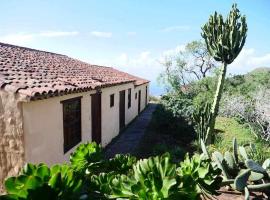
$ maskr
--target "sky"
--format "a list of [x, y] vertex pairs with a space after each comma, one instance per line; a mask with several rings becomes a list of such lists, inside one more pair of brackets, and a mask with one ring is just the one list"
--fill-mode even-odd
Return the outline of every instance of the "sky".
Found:
[[149, 0], [145, 1], [141, 0], [33, 0], [2, 0], [0, 16], [0, 42], [8, 43], [62, 54], [94, 64], [110, 66], [132, 74], [140, 76], [151, 81], [150, 93], [157, 96], [163, 92], [162, 88], [156, 83], [157, 76], [164, 70], [160, 62], [164, 56], [178, 53], [188, 42], [201, 39], [201, 26], [206, 23], [210, 15], [215, 11], [227, 15], [233, 3], [237, 3], [240, 11], [247, 16], [248, 30], [247, 40], [243, 50], [233, 64], [229, 66], [228, 72], [232, 74], [242, 74], [258, 67], [270, 66], [270, 41], [269, 37], [270, 29], [270, 0], [243, 0], [239, 1], [223, 0]]

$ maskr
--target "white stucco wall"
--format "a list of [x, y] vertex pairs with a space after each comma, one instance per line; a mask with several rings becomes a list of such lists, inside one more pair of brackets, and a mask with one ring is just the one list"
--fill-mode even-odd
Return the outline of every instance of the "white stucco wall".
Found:
[[[118, 135], [119, 131], [119, 92], [123, 90], [125, 90], [125, 123], [128, 124], [129, 120], [132, 116], [133, 115], [132, 111], [128, 108], [128, 89], [131, 88], [132, 90], [131, 94], [134, 93], [134, 85], [135, 84], [131, 83], [129, 84], [125, 84], [114, 87], [110, 87], [102, 89], [102, 146], [106, 146], [112, 139]], [[114, 93], [114, 105], [111, 109], [110, 104], [110, 95]]]
[[50, 165], [50, 164], [61, 163], [65, 161], [68, 161], [70, 153], [76, 148], [76, 146], [66, 153], [64, 155], [63, 148], [64, 139], [63, 136], [63, 109], [61, 101], [75, 97], [82, 96], [81, 101], [81, 112], [82, 134], [82, 142], [91, 141], [91, 99], [90, 94], [94, 92], [89, 92], [74, 94], [67, 95], [59, 97], [55, 97], [43, 100], [33, 101], [23, 104], [24, 133], [25, 143], [25, 158], [27, 162], [31, 162], [35, 163], [44, 162]]
[[139, 90], [141, 90], [141, 102], [140, 111], [142, 111], [146, 106], [146, 100], [145, 102], [146, 96], [146, 85], [147, 87], [147, 91], [148, 89], [147, 96], [147, 104], [149, 101], [149, 84], [147, 84], [149, 83], [138, 86], [135, 88], [135, 92], [137, 92], [136, 106], [137, 106], [136, 110], [138, 113], [138, 102], [139, 94]]
[[[66, 153], [63, 152], [63, 144], [64, 140], [63, 135], [63, 113], [61, 101], [76, 97], [81, 96], [81, 102], [82, 142], [91, 141], [91, 94], [95, 93], [95, 91], [88, 92], [66, 95], [59, 97], [55, 97], [43, 100], [40, 100], [23, 103], [23, 116], [24, 130], [25, 152], [25, 157], [26, 161], [35, 163], [44, 162], [50, 165], [57, 163], [61, 163], [69, 160], [70, 153], [78, 146], [74, 147]], [[135, 88], [133, 83], [125, 84], [117, 86], [105, 88], [101, 89], [102, 119], [102, 146], [106, 146], [112, 139], [118, 135], [119, 131], [119, 92], [125, 89], [125, 121], [126, 125], [134, 119], [138, 113], [138, 98], [135, 100], [135, 93], [141, 88], [141, 110], [143, 110], [145, 106], [145, 88], [146, 84], [136, 87]], [[131, 107], [128, 109], [128, 89], [131, 88]], [[114, 93], [114, 106], [110, 108], [110, 95]]]

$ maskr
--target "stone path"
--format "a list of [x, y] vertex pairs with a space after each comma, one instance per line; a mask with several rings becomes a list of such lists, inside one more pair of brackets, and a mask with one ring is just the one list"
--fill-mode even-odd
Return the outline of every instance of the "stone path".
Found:
[[129, 125], [128, 126], [114, 141], [105, 148], [105, 156], [106, 158], [110, 158], [114, 156], [116, 154], [126, 154], [128, 153], [133, 155], [136, 148], [144, 134], [147, 127], [152, 117], [152, 113], [156, 108], [156, 104], [152, 104], [150, 103], [148, 107]]

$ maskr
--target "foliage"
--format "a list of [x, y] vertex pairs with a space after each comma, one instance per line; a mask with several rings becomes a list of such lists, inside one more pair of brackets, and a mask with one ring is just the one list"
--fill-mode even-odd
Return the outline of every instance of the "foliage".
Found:
[[[187, 153], [187, 155], [184, 161], [180, 163], [181, 168], [180, 166], [177, 170], [178, 176], [179, 174], [181, 185], [182, 183], [183, 190], [186, 190], [186, 188], [193, 188], [194, 191], [196, 191], [196, 194], [205, 194], [203, 195], [213, 194], [217, 195], [218, 193], [216, 192], [220, 187], [222, 180], [221, 176], [220, 178], [221, 171], [220, 169], [212, 166], [211, 164], [211, 160], [206, 158], [203, 154], [201, 155], [196, 154], [194, 155], [190, 158]], [[190, 196], [193, 196], [193, 193], [187, 192]]]
[[241, 16], [240, 12], [237, 8], [236, 4], [234, 4], [226, 20], [225, 21], [220, 13], [218, 16], [217, 12], [210, 16], [209, 20], [202, 28], [202, 37], [204, 38], [209, 54], [217, 61], [222, 62], [222, 65], [220, 73], [216, 91], [212, 107], [211, 115], [212, 115], [207, 132], [207, 135], [211, 136], [213, 133], [216, 117], [218, 113], [219, 105], [225, 80], [227, 65], [232, 63], [241, 51], [245, 43], [246, 38], [247, 34], [246, 16]]
[[239, 118], [242, 122], [247, 124], [253, 133], [267, 141], [270, 140], [270, 118], [269, 114], [270, 110], [268, 103], [270, 96], [270, 89], [262, 88], [257, 88], [256, 92], [249, 93], [249, 97], [240, 96], [232, 95], [226, 95], [222, 103], [222, 106], [220, 112], [221, 115], [229, 117], [235, 117]]
[[76, 172], [82, 175], [83, 175], [87, 172], [85, 171], [90, 169], [93, 170], [93, 171], [100, 168], [101, 161], [103, 157], [102, 150], [101, 146], [97, 144], [94, 142], [91, 143], [88, 143], [79, 145], [73, 153], [71, 154], [70, 159], [71, 165]]
[[167, 110], [171, 113], [173, 117], [183, 117], [186, 119], [191, 119], [192, 114], [193, 110], [192, 101], [188, 98], [184, 97], [186, 96], [180, 93], [170, 93], [172, 94], [162, 96], [161, 101], [161, 103], [164, 107]]
[[113, 172], [117, 174], [124, 174], [128, 173], [128, 172], [136, 162], [137, 161], [136, 157], [132, 156], [128, 154], [124, 155], [122, 154], [116, 154], [115, 157], [108, 160], [106, 170], [103, 171], [106, 172]]
[[169, 153], [173, 162], [178, 161], [183, 159], [186, 153], [186, 150], [185, 150], [179, 146], [173, 146], [173, 147], [168, 145], [164, 143], [160, 143], [162, 144], [158, 144], [153, 147], [153, 153], [155, 156], [164, 154], [165, 153]]
[[[173, 163], [169, 154], [143, 159], [137, 161], [135, 157], [128, 155], [117, 155], [113, 158], [99, 160], [100, 156], [90, 157], [96, 153], [102, 154], [100, 147], [94, 143], [87, 143], [79, 146], [71, 157], [72, 165], [56, 165], [50, 168], [43, 164], [35, 165], [27, 164], [18, 177], [11, 177], [6, 180], [5, 186], [8, 194], [0, 197], [2, 199], [13, 199], [17, 200], [26, 199], [53, 199], [57, 200], [66, 199], [113, 199], [117, 198], [142, 199], [177, 199], [181, 198], [198, 199], [202, 193], [206, 195], [216, 194], [216, 190], [219, 189], [220, 177], [220, 171], [212, 167], [210, 160], [198, 155], [192, 157], [186, 156], [185, 161], [179, 164]], [[99, 162], [99, 169], [91, 167]], [[94, 170], [87, 174], [89, 169]], [[85, 173], [84, 168], [87, 168]], [[81, 172], [84, 172], [82, 177]]]
[[[178, 113], [179, 114], [173, 114], [171, 109], [175, 109], [176, 105], [172, 108], [170, 108], [171, 104], [167, 102], [160, 105], [158, 105], [152, 116], [151, 127], [157, 132], [164, 134], [172, 135], [176, 139], [181, 139], [182, 141], [189, 142], [194, 139], [195, 135], [193, 127], [191, 125], [191, 120], [189, 120], [185, 118]], [[167, 100], [163, 100], [163, 102], [165, 101]], [[188, 108], [185, 109], [189, 110]]]
[[249, 149], [248, 148], [248, 152], [250, 158], [261, 164], [263, 163], [266, 158], [270, 157], [270, 148], [269, 143], [259, 138], [257, 138], [253, 135], [248, 126], [241, 124], [234, 119], [230, 118], [218, 117], [217, 120], [216, 127], [215, 127], [218, 132], [214, 145], [209, 147], [213, 148], [212, 153], [216, 150], [220, 151], [220, 152], [224, 153], [229, 150], [230, 152], [232, 149], [231, 141], [233, 140], [234, 136], [235, 137], [240, 145], [251, 143], [255, 145], [256, 151], [251, 153]]
[[106, 198], [111, 194], [111, 182], [116, 176], [120, 176], [122, 174], [128, 174], [131, 169], [136, 162], [137, 161], [135, 157], [128, 155], [118, 154], [113, 158], [111, 158], [107, 160], [103, 160], [99, 170], [91, 173], [87, 173], [88, 185], [88, 192], [91, 197], [95, 197], [99, 199]]
[[30, 164], [26, 164], [22, 171], [20, 175], [16, 177], [12, 177], [8, 178], [5, 182], [5, 187], [8, 194], [1, 198], [6, 199], [45, 199], [53, 199], [57, 200], [72, 199], [79, 199], [79, 193], [82, 185], [82, 181], [78, 178], [70, 167], [66, 165], [56, 165], [50, 168], [43, 164], [36, 165]]
[[150, 95], [149, 97], [149, 101], [152, 102], [159, 102], [160, 98], [156, 96]]
[[124, 175], [116, 177], [111, 183], [112, 193], [111, 198], [147, 199], [178, 199], [182, 198], [195, 199], [199, 199], [200, 194], [210, 195], [218, 193], [215, 191], [219, 189], [222, 178], [219, 176], [222, 171], [213, 168], [209, 159], [206, 159], [202, 156], [196, 155], [191, 158], [187, 155], [185, 161], [181, 163], [179, 167], [178, 167], [170, 162], [170, 158], [168, 154], [164, 154], [163, 156], [151, 157], [147, 159], [139, 160], [133, 168], [133, 172], [127, 176]]
[[[222, 171], [223, 176], [224, 180], [223, 184], [231, 186], [232, 188], [241, 192], [245, 190], [248, 194], [250, 190], [258, 190], [263, 191], [270, 188], [270, 184], [264, 184], [269, 181], [269, 176], [268, 174], [270, 171], [266, 171], [269, 169], [270, 165], [269, 159], [265, 160], [262, 166], [253, 160], [249, 158], [249, 155], [246, 148], [251, 148], [254, 152], [255, 146], [251, 144], [246, 144], [242, 146], [238, 146], [237, 140], [234, 137], [233, 142], [233, 152], [226, 151], [224, 155], [217, 151], [212, 154], [213, 161]], [[209, 156], [205, 151], [204, 145], [202, 145], [202, 149], [205, 155]]]
[[208, 52], [205, 44], [201, 41], [192, 41], [186, 45], [184, 50], [180, 50], [176, 55], [169, 55], [165, 56], [164, 61], [161, 62], [165, 69], [163, 73], [161, 73], [158, 80], [167, 86], [167, 89], [175, 92], [179, 91], [181, 87], [184, 87], [190, 84], [191, 82], [203, 79], [204, 78], [213, 71], [216, 66], [214, 61], [211, 57]]
[[148, 159], [139, 160], [133, 167], [133, 172], [129, 176], [123, 175], [115, 179], [112, 183], [112, 193], [111, 198], [118, 198], [141, 199], [166, 199], [170, 198], [174, 194], [178, 193], [176, 185], [176, 165], [171, 163], [170, 162], [170, 158], [166, 155], [162, 155], [164, 156], [151, 157]]
[[208, 138], [207, 131], [207, 130], [209, 126], [210, 121], [212, 116], [211, 109], [211, 105], [208, 103], [207, 103], [203, 106], [201, 106], [197, 108], [193, 114], [194, 127], [197, 134], [197, 138], [200, 142], [202, 140], [205, 144]]

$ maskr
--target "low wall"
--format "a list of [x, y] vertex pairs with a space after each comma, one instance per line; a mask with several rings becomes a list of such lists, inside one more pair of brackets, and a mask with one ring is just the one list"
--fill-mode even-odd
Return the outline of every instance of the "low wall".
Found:
[[23, 132], [22, 107], [22, 102], [25, 98], [20, 95], [0, 90], [0, 192], [1, 194], [4, 190], [3, 184], [6, 177], [17, 175], [21, 168], [24, 164], [24, 155]]

